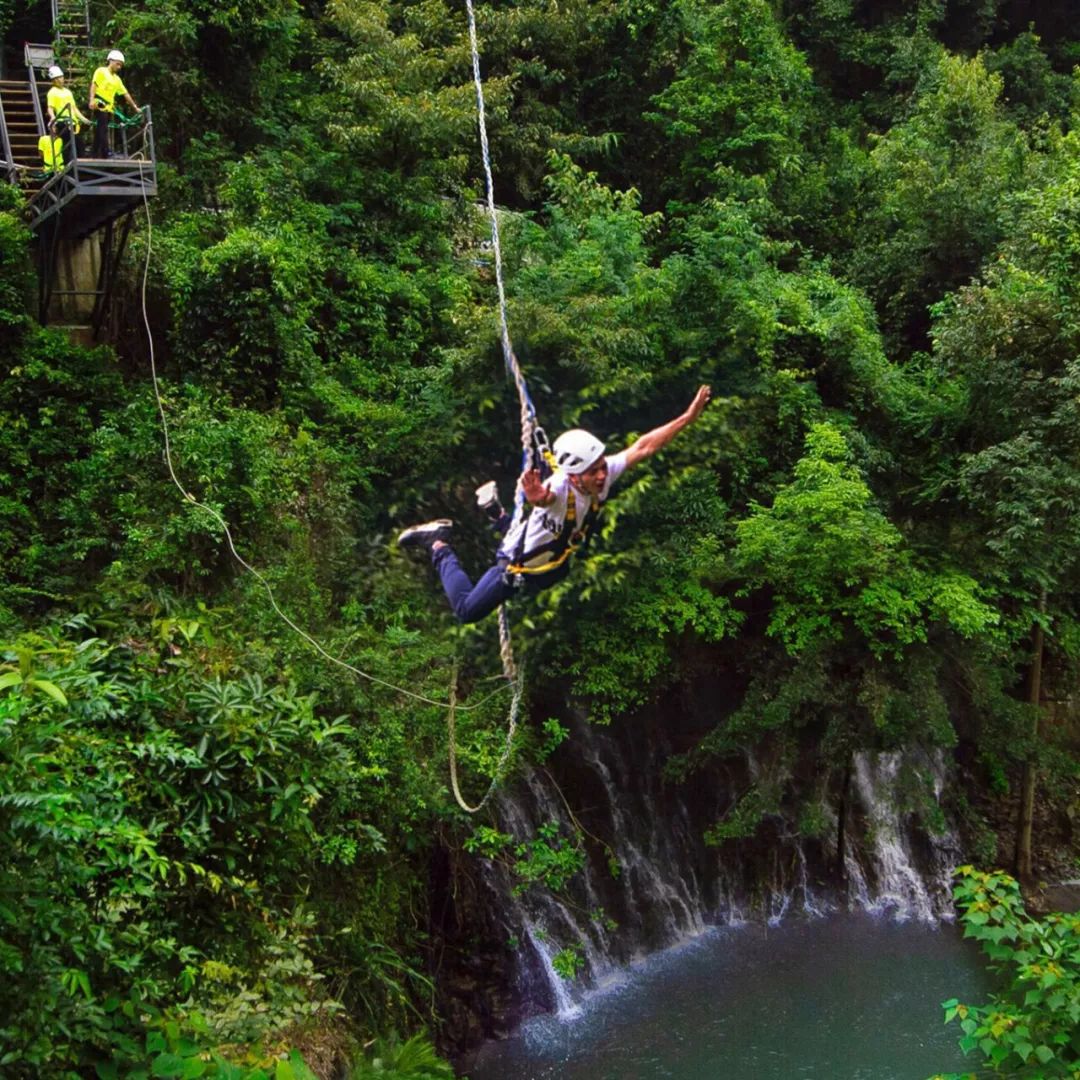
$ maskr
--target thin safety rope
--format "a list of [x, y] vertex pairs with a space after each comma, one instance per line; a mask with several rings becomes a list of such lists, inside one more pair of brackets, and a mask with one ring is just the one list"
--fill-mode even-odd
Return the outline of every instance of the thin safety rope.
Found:
[[488, 136], [486, 126], [486, 117], [475, 16], [472, 0], [466, 0], [473, 75], [476, 92], [479, 133], [485, 178], [488, 212], [490, 219], [500, 322], [500, 335], [505, 365], [518, 390], [521, 413], [522, 449], [527, 455], [531, 449], [533, 435], [536, 425], [536, 416], [527, 385], [513, 350], [509, 329], [501, 253], [501, 247]]
[[[537, 433], [536, 413], [524, 377], [513, 350], [509, 329], [501, 253], [501, 247], [494, 190], [475, 14], [472, 0], [466, 0], [466, 5], [474, 84], [476, 93], [478, 125], [485, 178], [488, 214], [490, 219], [500, 324], [500, 336], [505, 365], [515, 384], [519, 397], [522, 453], [522, 474], [529, 466], [531, 452]], [[451, 779], [452, 789], [459, 806], [468, 813], [477, 813], [489, 801], [503, 775], [512, 751], [524, 688], [522, 674], [516, 666], [507, 609], [504, 603], [498, 610], [500, 653], [505, 678], [513, 685], [513, 695], [508, 716], [506, 740], [487, 792], [475, 806], [470, 806], [461, 796], [457, 772], [456, 732], [454, 722], [455, 707], [451, 704], [448, 717]], [[519, 475], [515, 490], [514, 522], [519, 523], [525, 512], [524, 489]], [[457, 690], [452, 686], [451, 696], [452, 702]]]
[[[279, 605], [271, 586], [263, 574], [243, 558], [237, 549], [228, 523], [215, 509], [201, 502], [183, 486], [175, 470], [172, 457], [169, 425], [160, 388], [156, 364], [154, 340], [148, 316], [147, 287], [152, 245], [152, 223], [143, 170], [144, 161], [139, 159], [139, 171], [147, 224], [147, 246], [141, 284], [142, 317], [147, 337], [152, 385], [161, 423], [165, 461], [170, 478], [186, 501], [215, 520], [224, 533], [230, 553], [243, 569], [253, 576], [263, 587], [273, 610], [284, 623], [326, 660], [370, 682], [427, 705], [446, 708], [447, 702], [433, 699], [396, 685], [364, 671], [331, 653], [316, 639], [293, 621]], [[463, 711], [479, 710], [488, 700], [507, 689], [506, 684], [474, 705], [456, 707]]]

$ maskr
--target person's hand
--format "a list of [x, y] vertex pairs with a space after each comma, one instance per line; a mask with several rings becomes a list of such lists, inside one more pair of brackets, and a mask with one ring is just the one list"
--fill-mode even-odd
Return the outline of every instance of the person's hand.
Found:
[[527, 501], [534, 504], [541, 503], [548, 497], [548, 490], [543, 484], [539, 470], [534, 468], [526, 471], [522, 475], [522, 490]]
[[698, 390], [687, 411], [688, 422], [693, 422], [699, 417], [711, 398], [711, 387], [708, 385], [702, 385]]

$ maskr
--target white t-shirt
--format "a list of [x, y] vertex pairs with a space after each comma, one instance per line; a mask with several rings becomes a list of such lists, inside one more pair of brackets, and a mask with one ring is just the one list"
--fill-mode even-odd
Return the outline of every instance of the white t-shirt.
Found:
[[[557, 469], [544, 485], [556, 498], [546, 507], [534, 506], [528, 516], [512, 525], [499, 548], [499, 557], [514, 559], [522, 533], [525, 532], [524, 556], [554, 542], [564, 531], [570, 496], [575, 500], [575, 523], [579, 528], [590, 508], [591, 498], [571, 487], [569, 475]], [[598, 501], [601, 505], [607, 500], [612, 486], [627, 468], [626, 450], [607, 457], [608, 473]], [[532, 558], [524, 558], [525, 565], [538, 568], [557, 557], [557, 552], [545, 551]]]

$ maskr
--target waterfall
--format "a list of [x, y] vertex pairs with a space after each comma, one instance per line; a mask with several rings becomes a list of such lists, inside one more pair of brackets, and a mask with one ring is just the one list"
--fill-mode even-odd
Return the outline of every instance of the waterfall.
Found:
[[[914, 918], [928, 922], [951, 917], [950, 892], [951, 873], [960, 857], [960, 845], [954, 829], [945, 827], [929, 838], [911, 825], [921, 799], [927, 807], [938, 808], [945, 782], [946, 766], [943, 753], [896, 752], [855, 755], [853, 769], [853, 786], [864, 817], [864, 844], [845, 856], [845, 867], [853, 898], [858, 906], [874, 913], [891, 912], [899, 919]], [[921, 858], [915, 847], [920, 843], [930, 850]]]
[[[837, 873], [837, 817], [826, 810], [824, 834], [815, 839], [799, 834], [794, 807], [768, 816], [754, 837], [709, 848], [702, 839], [708, 827], [720, 819], [759, 769], [748, 759], [741, 769], [684, 784], [664, 782], [662, 763], [674, 751], [660, 726], [602, 728], [580, 721], [550, 768], [527, 769], [497, 800], [498, 826], [519, 845], [535, 840], [539, 828], [554, 822], [566, 842], [580, 835], [585, 866], [560, 888], [522, 887], [506, 862], [491, 861], [485, 872], [490, 906], [517, 947], [519, 998], [564, 1016], [574, 1015], [582, 998], [626, 979], [626, 968], [645, 956], [700, 935], [711, 926], [733, 926], [755, 918], [773, 925], [793, 916], [819, 917], [846, 906], [893, 918], [930, 922], [950, 916], [950, 876], [961, 852], [955, 833], [946, 826], [939, 804], [948, 773], [944, 754], [913, 751], [855, 755], [848, 799], [843, 876]], [[557, 958], [569, 949], [579, 970], [572, 980], [559, 976]], [[938, 831], [927, 831], [924, 820], [933, 820]]]

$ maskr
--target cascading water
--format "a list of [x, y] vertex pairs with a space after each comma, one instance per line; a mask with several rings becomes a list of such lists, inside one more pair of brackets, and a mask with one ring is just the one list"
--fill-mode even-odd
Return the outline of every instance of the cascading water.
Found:
[[[540, 828], [554, 822], [562, 838], [581, 837], [586, 856], [583, 868], [558, 890], [540, 886], [522, 888], [505, 862], [485, 866], [486, 906], [515, 948], [519, 1016], [543, 1009], [572, 1016], [583, 996], [624, 979], [626, 964], [697, 935], [711, 925], [735, 925], [754, 918], [775, 925], [792, 914], [818, 916], [845, 907], [930, 922], [949, 915], [950, 875], [960, 849], [937, 804], [946, 780], [944, 754], [904, 753], [859, 754], [853, 760], [844, 843], [844, 874], [837, 874], [837, 822], [827, 818], [819, 839], [806, 839], [783, 812], [770, 816], [754, 839], [709, 848], [703, 835], [731, 806], [734, 794], [752, 778], [757, 766], [750, 761], [728, 784], [696, 782], [688, 787], [663, 780], [662, 763], [673, 751], [660, 728], [608, 729], [579, 722], [551, 769], [531, 769], [498, 798], [499, 827], [521, 845], [534, 840]], [[558, 975], [558, 958], [569, 951], [579, 969], [570, 981]], [[942, 828], [932, 836], [919, 822], [936, 815]], [[563, 792], [573, 793], [572, 811]]]
[[[852, 784], [864, 816], [863, 844], [845, 858], [845, 868], [854, 904], [874, 913], [890, 911], [899, 919], [914, 918], [927, 922], [950, 917], [949, 886], [952, 871], [960, 858], [960, 845], [954, 830], [945, 826], [943, 817], [940, 830], [932, 838], [911, 827], [912, 803], [920, 800], [937, 810], [947, 774], [943, 753], [894, 752], [855, 755]], [[922, 846], [922, 858], [915, 849]]]

